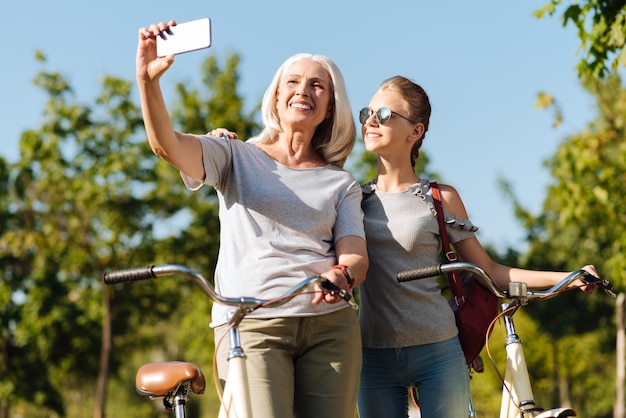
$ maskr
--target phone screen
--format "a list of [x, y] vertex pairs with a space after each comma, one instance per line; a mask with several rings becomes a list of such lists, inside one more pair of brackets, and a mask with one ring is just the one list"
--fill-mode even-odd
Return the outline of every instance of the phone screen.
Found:
[[168, 31], [164, 32], [160, 36], [156, 38], [157, 44], [157, 56], [161, 57], [183, 53], [197, 50], [207, 48], [211, 46], [211, 23], [209, 18], [204, 18], [175, 25], [169, 27]]

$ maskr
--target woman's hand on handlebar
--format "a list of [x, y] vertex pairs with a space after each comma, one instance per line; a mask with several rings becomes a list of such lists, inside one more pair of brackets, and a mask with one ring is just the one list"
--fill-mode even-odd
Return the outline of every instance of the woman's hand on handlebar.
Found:
[[[580, 278], [579, 280], [574, 281], [571, 286], [579, 288], [586, 293], [593, 293], [598, 287], [598, 285], [591, 283], [591, 284], [583, 282]], [[589, 273], [597, 278], [601, 277], [600, 276], [597, 271], [594, 265], [585, 265], [582, 269]]]
[[[322, 276], [341, 289], [343, 289], [347, 292], [349, 291], [350, 287], [346, 278], [339, 269], [333, 269], [329, 270], [321, 275]], [[324, 302], [333, 304], [338, 302], [343, 299], [341, 296], [327, 290], [323, 289], [318, 285], [316, 285], [316, 291], [312, 303], [317, 304]]]

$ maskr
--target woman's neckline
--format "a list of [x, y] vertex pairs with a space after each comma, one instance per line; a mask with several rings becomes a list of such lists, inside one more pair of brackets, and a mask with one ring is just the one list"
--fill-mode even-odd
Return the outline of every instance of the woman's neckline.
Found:
[[378, 183], [378, 177], [372, 181], [374, 187], [378, 192], [388, 194], [399, 194], [413, 191], [423, 183], [422, 179], [418, 178], [410, 184], [409, 182], [401, 183], [402, 187], [396, 187], [392, 190], [382, 190]]
[[322, 162], [320, 165], [302, 166], [294, 166], [283, 163], [279, 161], [266, 152], [264, 149], [253, 143], [254, 148], [258, 150], [264, 157], [278, 165], [284, 168], [292, 170], [301, 171], [322, 169], [326, 168], [332, 164], [326, 163]]

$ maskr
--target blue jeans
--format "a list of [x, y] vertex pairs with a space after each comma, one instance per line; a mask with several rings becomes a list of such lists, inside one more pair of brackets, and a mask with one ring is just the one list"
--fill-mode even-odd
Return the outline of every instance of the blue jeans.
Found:
[[400, 348], [379, 349], [363, 348], [363, 363], [358, 400], [359, 418], [406, 418], [408, 414], [408, 387], [413, 386], [417, 387], [422, 418], [467, 418], [469, 409], [469, 374], [458, 338], [437, 343]]

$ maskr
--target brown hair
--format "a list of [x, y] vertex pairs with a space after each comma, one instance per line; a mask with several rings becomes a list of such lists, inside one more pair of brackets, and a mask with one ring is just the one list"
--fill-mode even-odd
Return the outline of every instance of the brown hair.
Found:
[[415, 143], [411, 152], [411, 163], [413, 167], [419, 155], [419, 150], [429, 126], [429, 121], [431, 113], [431, 105], [426, 91], [419, 85], [406, 77], [400, 76], [395, 76], [385, 80], [380, 84], [379, 89], [383, 89], [392, 91], [399, 95], [409, 105], [408, 118], [417, 123], [422, 123], [424, 127], [424, 132], [421, 138]]

